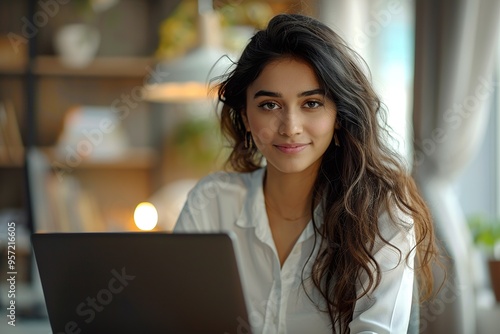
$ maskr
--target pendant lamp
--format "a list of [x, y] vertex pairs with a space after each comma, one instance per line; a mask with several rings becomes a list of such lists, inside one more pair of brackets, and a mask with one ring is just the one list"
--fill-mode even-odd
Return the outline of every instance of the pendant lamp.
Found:
[[204, 101], [210, 99], [209, 92], [209, 86], [211, 79], [216, 78], [226, 72], [232, 63], [230, 59], [230, 53], [222, 48], [221, 32], [219, 20], [217, 14], [214, 10], [212, 1], [198, 0], [198, 31], [200, 38], [200, 44], [194, 49], [184, 56], [157, 64], [156, 71], [160, 74], [152, 77], [156, 80], [161, 77], [162, 82], [151, 80], [144, 88], [144, 94], [145, 100], [152, 102], [167, 103], [182, 103], [200, 101]]

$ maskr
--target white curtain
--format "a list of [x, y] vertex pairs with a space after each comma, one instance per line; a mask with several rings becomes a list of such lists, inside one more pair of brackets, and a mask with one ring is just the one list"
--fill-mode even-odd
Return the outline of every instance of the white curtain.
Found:
[[[492, 81], [493, 61], [500, 30], [500, 0], [407, 0], [385, 1], [355, 0], [322, 0], [319, 4], [319, 19], [328, 24], [345, 38], [372, 66], [370, 49], [383, 29], [388, 29], [405, 5], [412, 1], [415, 6], [415, 67], [413, 111], [414, 138], [413, 173], [423, 195], [430, 207], [434, 220], [437, 236], [450, 260], [446, 263], [448, 278], [439, 295], [421, 308], [420, 333], [476, 333], [475, 302], [470, 260], [471, 241], [465, 217], [454, 189], [456, 180], [476, 153], [485, 133], [490, 100], [493, 96], [495, 85]], [[436, 270], [436, 282], [440, 280], [441, 271]]]
[[[475, 302], [470, 259], [472, 245], [465, 217], [453, 188], [457, 178], [474, 156], [483, 138], [488, 118], [489, 102], [494, 93], [493, 72], [493, 61], [500, 30], [500, 0], [417, 0], [416, 5], [414, 110], [414, 131], [415, 139], [414, 176], [432, 212], [437, 235], [449, 259], [447, 263], [447, 280], [437, 297], [421, 308], [421, 333], [476, 333]], [[436, 277], [439, 281], [440, 272], [436, 269]]]

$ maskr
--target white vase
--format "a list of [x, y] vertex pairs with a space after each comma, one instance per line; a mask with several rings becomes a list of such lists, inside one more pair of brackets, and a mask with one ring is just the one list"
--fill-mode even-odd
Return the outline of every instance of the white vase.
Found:
[[100, 42], [100, 32], [95, 28], [85, 24], [71, 24], [63, 27], [58, 30], [55, 36], [54, 45], [56, 51], [60, 57], [62, 63], [67, 66], [79, 68], [87, 66], [95, 57], [99, 48]]

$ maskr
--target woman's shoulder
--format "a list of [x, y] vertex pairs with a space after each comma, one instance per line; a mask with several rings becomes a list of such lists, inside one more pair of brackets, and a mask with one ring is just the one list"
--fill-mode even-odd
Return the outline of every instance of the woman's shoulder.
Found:
[[[219, 226], [213, 225], [215, 220], [222, 225], [223, 217], [228, 218], [230, 222], [226, 225], [234, 224], [234, 218], [239, 214], [247, 198], [248, 193], [263, 183], [258, 182], [262, 172], [258, 170], [250, 173], [226, 172], [222, 171], [209, 174], [198, 182], [189, 193], [183, 211], [185, 214], [189, 213], [190, 219], [197, 222], [199, 226]], [[198, 227], [198, 230], [207, 230], [204, 228]]]
[[197, 183], [190, 192], [188, 198], [194, 199], [196, 198], [203, 197], [207, 199], [226, 195], [231, 197], [246, 193], [251, 188], [258, 184], [260, 178], [261, 181], [263, 169], [259, 169], [250, 173], [235, 172], [219, 171], [211, 173], [200, 180]]
[[413, 244], [414, 234], [414, 221], [412, 216], [408, 213], [404, 211], [394, 204], [382, 210], [378, 218], [378, 227], [379, 235], [383, 240], [398, 244]]
[[410, 230], [413, 226], [413, 217], [408, 213], [404, 211], [395, 204], [393, 204], [388, 207], [386, 206], [380, 211], [378, 225], [379, 229], [384, 230], [402, 230], [406, 231]]

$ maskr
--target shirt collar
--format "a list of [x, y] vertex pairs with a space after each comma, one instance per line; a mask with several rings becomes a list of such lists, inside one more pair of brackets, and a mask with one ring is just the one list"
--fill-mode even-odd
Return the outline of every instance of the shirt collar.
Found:
[[[271, 236], [265, 204], [263, 189], [263, 183], [266, 169], [264, 167], [248, 174], [248, 190], [242, 210], [238, 219], [236, 225], [243, 228], [256, 228], [256, 234], [262, 241], [271, 237]], [[300, 242], [309, 238], [314, 234], [314, 228], [311, 220], [299, 238], [297, 242]], [[315, 209], [314, 214], [315, 222], [318, 228], [323, 224], [323, 213], [320, 204]]]
[[247, 182], [248, 186], [248, 190], [241, 213], [235, 225], [245, 228], [249, 228], [256, 227], [259, 223], [263, 222], [267, 223], [267, 215], [265, 209], [263, 189], [263, 181], [266, 168], [261, 168], [253, 172], [247, 174], [248, 176]]

